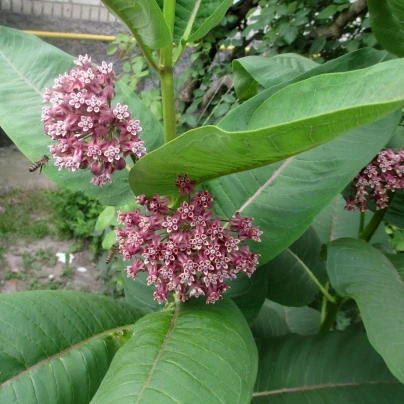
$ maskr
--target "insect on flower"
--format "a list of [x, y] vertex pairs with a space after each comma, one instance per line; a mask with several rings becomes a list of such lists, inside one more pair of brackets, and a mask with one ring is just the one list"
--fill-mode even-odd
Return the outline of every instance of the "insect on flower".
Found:
[[46, 166], [49, 161], [49, 157], [47, 155], [43, 155], [40, 159], [31, 165], [29, 169], [29, 172], [33, 172], [40, 168], [40, 172], [41, 172], [43, 167]]
[[117, 243], [113, 245], [108, 252], [106, 259], [106, 263], [107, 265], [111, 263], [112, 260], [119, 251], [119, 244]]

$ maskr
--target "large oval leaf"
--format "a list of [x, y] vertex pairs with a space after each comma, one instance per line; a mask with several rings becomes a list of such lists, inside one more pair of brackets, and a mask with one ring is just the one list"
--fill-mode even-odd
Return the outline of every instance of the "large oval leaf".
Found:
[[[5, 27], [0, 27], [0, 69], [2, 76], [0, 83], [0, 125], [19, 148], [31, 161], [36, 161], [41, 155], [50, 153], [47, 146], [53, 142], [44, 133], [41, 118], [41, 109], [43, 105], [42, 95], [46, 87], [51, 87], [54, 79], [72, 67], [73, 57], [31, 35]], [[91, 174], [88, 170], [70, 173], [66, 170], [59, 171], [51, 164], [43, 170], [43, 174], [47, 176], [59, 185], [75, 191], [81, 191], [107, 205], [122, 205], [131, 201], [133, 196], [128, 184], [128, 172], [125, 170], [114, 173], [113, 182], [101, 188], [90, 184]], [[155, 119], [150, 111], [124, 83], [118, 82], [116, 87], [117, 91], [117, 96], [114, 101], [128, 104], [133, 116], [140, 120], [143, 128], [142, 137], [149, 151], [160, 145], [163, 137], [163, 130], [161, 124]]]
[[340, 296], [352, 297], [358, 305], [367, 333], [370, 342], [381, 355], [392, 373], [404, 383], [404, 324], [402, 320], [404, 315], [404, 283], [396, 269], [387, 258], [370, 245], [360, 240], [348, 239], [340, 239], [331, 243], [328, 248], [327, 269], [331, 284]]
[[232, 62], [234, 81], [234, 88], [239, 99], [243, 100], [247, 99], [256, 94], [258, 88], [257, 83], [266, 88], [268, 88], [290, 80], [318, 66], [318, 63], [297, 54], [282, 54], [271, 58], [259, 56], [250, 56], [235, 60]]
[[265, 338], [276, 337], [294, 333], [305, 335], [313, 335], [318, 333], [320, 325], [320, 313], [316, 310], [309, 307], [286, 307], [266, 299], [257, 318], [252, 327], [252, 331], [255, 338]]
[[368, 0], [368, 5], [370, 16], [370, 24], [373, 32], [376, 38], [385, 49], [399, 56], [404, 56], [404, 3], [400, 0]]
[[172, 35], [161, 10], [155, 0], [102, 0], [105, 6], [109, 9], [119, 18], [124, 22], [139, 43], [143, 44], [152, 49], [160, 49], [172, 42]]
[[[288, 81], [283, 81], [283, 75], [289, 75], [289, 70], [285, 71], [281, 65], [276, 64], [272, 66], [272, 76], [277, 78], [282, 82], [263, 91], [249, 101], [234, 109], [220, 121], [219, 126], [223, 129], [233, 132], [246, 129], [251, 117], [256, 110], [265, 100], [269, 99], [272, 95], [291, 84], [322, 74], [351, 71], [366, 68], [391, 59], [392, 55], [385, 51], [379, 51], [372, 48], [363, 48], [345, 55], [307, 71]], [[269, 79], [269, 84], [274, 84]]]
[[257, 354], [255, 344], [245, 319], [233, 303], [225, 300], [212, 305], [206, 305], [204, 301], [195, 299], [186, 303], [177, 303], [175, 308], [148, 315], [134, 327], [134, 335], [114, 359], [109, 370], [92, 402], [93, 404], [166, 403], [233, 403], [249, 403], [256, 375], [257, 365]]
[[113, 357], [117, 351], [130, 337], [130, 325], [136, 322], [143, 314], [127, 305], [105, 297], [67, 291], [42, 291], [38, 292], [25, 292], [0, 295], [0, 361], [1, 365], [0, 380], [0, 403], [11, 404], [15, 403], [32, 404], [86, 404], [91, 400], [109, 367]]
[[313, 275], [324, 284], [327, 277], [325, 263], [320, 259], [321, 243], [314, 229], [310, 227], [302, 236], [275, 258], [263, 266], [268, 273], [268, 281], [267, 298], [280, 304], [287, 306], [305, 306], [312, 302], [319, 291], [318, 287], [308, 272], [309, 269]]
[[252, 403], [293, 404], [333, 403], [338, 404], [401, 404], [404, 400], [404, 386], [392, 376], [377, 353], [371, 347], [364, 334], [357, 334], [350, 332], [333, 332], [323, 336], [314, 336], [306, 337], [295, 335], [289, 335], [284, 337], [263, 339], [257, 341], [259, 352], [259, 374], [255, 388]]
[[253, 114], [248, 124], [248, 131], [231, 133], [214, 126], [206, 126], [189, 131], [181, 136], [142, 158], [130, 172], [130, 183], [133, 190], [137, 195], [144, 194], [151, 196], [155, 193], [169, 195], [177, 193], [175, 182], [177, 174], [187, 172], [191, 178], [200, 183], [217, 177], [255, 168], [281, 160], [318, 146], [348, 131], [373, 121], [401, 107], [404, 103], [404, 88], [396, 85], [397, 81], [404, 80], [404, 60], [397, 59], [380, 64], [359, 71], [321, 75], [289, 86], [277, 92], [260, 106]]

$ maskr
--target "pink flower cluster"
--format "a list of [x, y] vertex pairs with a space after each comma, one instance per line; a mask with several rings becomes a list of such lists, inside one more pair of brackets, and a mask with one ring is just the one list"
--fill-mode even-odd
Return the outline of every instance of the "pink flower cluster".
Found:
[[374, 200], [377, 210], [387, 208], [389, 199], [387, 192], [389, 191], [393, 192], [397, 189], [404, 189], [404, 150], [399, 150], [396, 152], [392, 149], [383, 150], [363, 169], [359, 173], [355, 178], [353, 183], [354, 195], [347, 198], [345, 209], [353, 211], [354, 210], [366, 211], [368, 209], [367, 204], [369, 200]]
[[53, 139], [57, 140], [57, 144], [49, 146], [51, 152], [55, 159], [55, 164], [60, 169], [65, 168], [71, 171], [90, 167], [91, 172], [96, 176], [90, 181], [96, 185], [102, 186], [111, 181], [111, 176], [114, 171], [124, 169], [126, 165], [125, 157], [132, 154], [136, 160], [145, 155], [144, 142], [139, 139], [138, 134], [142, 129], [138, 120], [132, 120], [127, 106], [118, 104], [112, 109], [111, 101], [115, 95], [115, 84], [117, 80], [112, 65], [105, 62], [100, 66], [96, 67], [91, 65], [91, 59], [86, 55], [81, 57], [74, 63], [78, 66], [57, 78], [51, 90], [46, 89], [43, 101], [52, 103], [51, 107], [47, 106], [43, 107], [42, 117], [45, 133]]
[[[237, 212], [226, 224], [231, 228], [225, 229], [220, 218], [214, 217], [212, 201], [214, 196], [205, 191], [200, 191], [195, 196], [184, 202], [175, 211], [168, 208], [169, 200], [156, 194], [152, 199], [146, 199], [144, 195], [138, 197], [136, 201], [147, 209], [145, 214], [140, 209], [133, 212], [118, 212], [118, 221], [126, 228], [117, 228], [116, 232], [120, 250], [125, 260], [130, 260], [135, 257], [134, 262], [126, 269], [128, 276], [135, 279], [138, 272], [148, 272], [148, 284], [156, 286], [154, 297], [160, 303], [165, 302], [169, 293], [176, 293], [177, 298], [185, 301], [192, 297], [206, 296], [206, 303], [212, 303], [222, 298], [222, 294], [229, 286], [224, 283], [225, 279], [235, 279], [237, 273], [243, 271], [250, 277], [257, 265], [259, 255], [251, 253], [245, 241], [249, 239], [260, 241], [261, 231], [252, 225], [253, 219], [243, 218]], [[185, 176], [179, 176], [178, 187], [194, 192], [186, 174]], [[185, 181], [185, 185], [181, 187], [180, 183]]]

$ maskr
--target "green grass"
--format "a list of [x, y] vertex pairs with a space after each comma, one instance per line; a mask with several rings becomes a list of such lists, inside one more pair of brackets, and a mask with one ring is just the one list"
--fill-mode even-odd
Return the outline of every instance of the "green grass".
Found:
[[5, 210], [0, 215], [0, 238], [8, 244], [14, 242], [19, 239], [23, 239], [27, 241], [41, 239], [53, 233], [43, 218], [50, 215], [51, 210], [46, 195], [43, 191], [34, 190], [32, 191], [13, 191], [0, 196], [0, 205]]

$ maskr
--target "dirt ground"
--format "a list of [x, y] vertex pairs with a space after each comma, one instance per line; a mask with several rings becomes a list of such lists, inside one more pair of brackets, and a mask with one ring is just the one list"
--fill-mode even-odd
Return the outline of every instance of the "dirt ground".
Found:
[[[0, 263], [0, 293], [40, 289], [72, 289], [96, 293], [100, 286], [97, 277], [98, 272], [95, 263], [90, 260], [91, 252], [85, 248], [78, 252], [69, 255], [69, 248], [76, 242], [72, 240], [55, 240], [47, 237], [40, 240], [28, 241], [21, 240], [8, 246]], [[55, 188], [55, 184], [45, 176], [36, 173], [27, 181], [28, 168], [32, 163], [14, 146], [0, 148], [0, 195], [13, 190], [48, 189]], [[61, 258], [66, 260], [66, 253], [73, 258], [71, 264], [67, 265], [58, 259], [57, 252]], [[0, 202], [0, 221], [3, 209]], [[38, 220], [38, 217], [31, 216], [29, 220]]]

